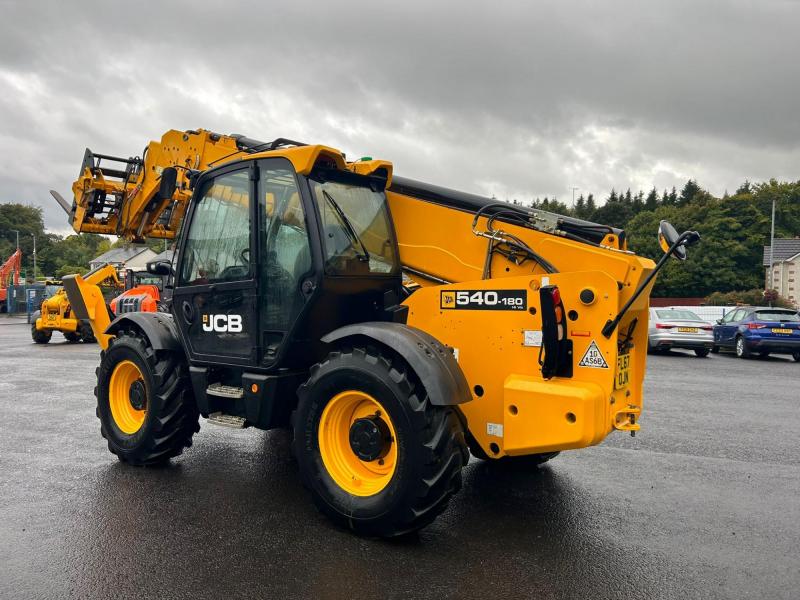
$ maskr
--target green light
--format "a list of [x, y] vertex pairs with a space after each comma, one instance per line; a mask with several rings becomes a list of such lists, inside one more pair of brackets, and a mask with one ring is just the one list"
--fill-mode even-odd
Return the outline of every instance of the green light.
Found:
[[371, 161], [373, 160], [373, 158], [369, 156], [364, 156], [366, 157], [361, 157], [359, 160], [360, 162]]

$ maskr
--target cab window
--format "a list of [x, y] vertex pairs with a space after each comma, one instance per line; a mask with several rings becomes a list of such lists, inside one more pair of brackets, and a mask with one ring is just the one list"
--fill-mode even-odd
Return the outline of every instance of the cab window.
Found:
[[250, 185], [248, 172], [244, 170], [222, 175], [206, 183], [194, 212], [187, 234], [180, 273], [180, 282], [184, 285], [197, 285], [244, 280], [250, 278]]
[[261, 272], [260, 283], [264, 300], [261, 306], [261, 321], [266, 334], [265, 345], [268, 353], [283, 337], [278, 333], [288, 331], [305, 303], [305, 297], [301, 291], [301, 281], [311, 271], [312, 263], [305, 213], [293, 171], [288, 165], [284, 167], [278, 166], [284, 161], [266, 161], [260, 167], [259, 191], [261, 222]]
[[395, 243], [384, 192], [371, 178], [324, 170], [314, 173], [309, 179], [320, 216], [325, 253], [325, 270], [329, 275], [392, 274], [398, 271]]

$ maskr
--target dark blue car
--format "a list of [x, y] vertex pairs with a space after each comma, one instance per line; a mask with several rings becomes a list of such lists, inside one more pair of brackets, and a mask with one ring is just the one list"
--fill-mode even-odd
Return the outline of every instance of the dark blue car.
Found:
[[739, 358], [747, 358], [754, 354], [764, 357], [771, 353], [792, 355], [795, 361], [800, 362], [800, 314], [795, 310], [779, 308], [759, 307], [741, 307], [729, 311], [713, 328], [714, 345], [711, 352], [717, 352], [721, 349], [732, 349]]

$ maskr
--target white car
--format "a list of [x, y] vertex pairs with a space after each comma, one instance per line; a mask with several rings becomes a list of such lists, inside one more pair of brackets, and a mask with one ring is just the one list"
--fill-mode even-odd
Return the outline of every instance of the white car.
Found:
[[648, 350], [652, 352], [667, 351], [674, 348], [692, 349], [698, 357], [706, 357], [714, 346], [713, 326], [688, 309], [676, 308], [650, 308], [650, 317], [648, 333]]

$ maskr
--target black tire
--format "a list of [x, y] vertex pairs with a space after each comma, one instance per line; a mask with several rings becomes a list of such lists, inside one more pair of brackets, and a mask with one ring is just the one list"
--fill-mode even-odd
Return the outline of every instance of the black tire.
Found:
[[710, 351], [710, 349], [704, 348], [702, 349], [695, 349], [694, 352], [695, 353], [697, 357], [703, 358], [707, 357]]
[[720, 347], [717, 345], [713, 345], [711, 349], [711, 353], [714, 354], [718, 354], [720, 351]]
[[493, 458], [489, 456], [471, 435], [467, 434], [466, 439], [471, 454], [476, 458], [483, 461], [488, 465], [506, 470], [532, 471], [560, 454], [559, 451], [521, 456], [504, 456], [500, 458]]
[[52, 331], [46, 329], [36, 330], [36, 321], [40, 316], [40, 311], [36, 311], [31, 317], [31, 335], [34, 342], [38, 344], [47, 344], [50, 340], [52, 336]]
[[[469, 457], [462, 425], [454, 407], [433, 406], [421, 385], [403, 359], [388, 351], [358, 347], [332, 353], [321, 363], [313, 366], [308, 381], [298, 389], [299, 403], [293, 417], [294, 433], [293, 448], [304, 485], [309, 489], [318, 508], [335, 522], [361, 535], [391, 537], [415, 531], [430, 523], [446, 506], [449, 500], [461, 487], [461, 471]], [[391, 478], [383, 489], [369, 496], [353, 495], [336, 483], [326, 468], [320, 451], [319, 436], [320, 417], [331, 399], [345, 390], [354, 390], [370, 395], [384, 407], [396, 434], [397, 463]]]
[[747, 347], [746, 342], [742, 336], [737, 336], [735, 342], [735, 352], [737, 357], [745, 359], [751, 357], [751, 352]]
[[792, 355], [793, 359], [797, 362], [800, 362], [800, 351], [794, 351]]
[[[184, 449], [191, 446], [193, 434], [199, 431], [199, 412], [191, 390], [184, 357], [176, 352], [153, 350], [145, 337], [135, 332], [121, 332], [119, 336], [111, 339], [108, 349], [101, 353], [101, 362], [96, 371], [97, 383], [95, 394], [97, 401], [96, 414], [101, 424], [101, 434], [107, 440], [109, 450], [124, 462], [140, 466], [158, 465], [182, 453]], [[143, 423], [136, 433], [128, 434], [120, 429], [112, 416], [109, 401], [109, 381], [114, 370], [122, 361], [131, 361], [136, 365], [143, 376], [146, 393], [146, 412]]]
[[63, 333], [64, 337], [68, 343], [75, 343], [80, 341], [81, 339], [81, 335], [76, 332], [65, 332]]
[[80, 321], [78, 327], [77, 331], [79, 335], [81, 340], [85, 343], [96, 343], [96, 339], [93, 331], [90, 324], [84, 321]]

